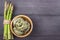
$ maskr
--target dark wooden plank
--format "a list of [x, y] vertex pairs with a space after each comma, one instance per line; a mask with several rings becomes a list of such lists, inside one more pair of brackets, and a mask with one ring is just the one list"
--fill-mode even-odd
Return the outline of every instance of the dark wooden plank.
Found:
[[[34, 14], [47, 15], [60, 15], [60, 0], [9, 0], [7, 1], [12, 1], [13, 5], [14, 3], [15, 8], [13, 9], [15, 9], [14, 14], [21, 14], [19, 13], [26, 14]], [[4, 2], [4, 0], [0, 0], [0, 14], [3, 15], [3, 10], [4, 6], [3, 8]]]
[[3, 15], [4, 7], [4, 0], [0, 0], [0, 15]]
[[4, 29], [3, 24], [3, 16], [0, 16], [0, 40], [4, 39], [3, 38], [3, 27]]
[[[25, 38], [20, 39], [22, 38], [16, 38], [18, 37], [14, 36], [15, 40], [17, 39], [20, 40], [26, 40], [24, 39], [28, 40], [29, 39], [30, 40], [31, 37], [31, 40], [34, 40], [32, 39], [37, 40], [38, 38], [38, 40], [42, 39], [41, 40], [47, 39], [51, 40], [50, 39], [53, 40], [53, 39], [57, 40], [60, 38], [60, 16], [45, 16], [33, 15], [35, 16], [31, 15], [27, 15], [33, 20], [34, 26], [32, 33], [27, 37]], [[3, 16], [0, 16], [0, 39], [4, 38], [2, 37], [3, 33]], [[42, 37], [42, 38], [41, 39], [41, 37]], [[57, 38], [58, 39], [56, 39], [56, 38]], [[51, 39], [51, 38], [52, 38], [52, 39]]]

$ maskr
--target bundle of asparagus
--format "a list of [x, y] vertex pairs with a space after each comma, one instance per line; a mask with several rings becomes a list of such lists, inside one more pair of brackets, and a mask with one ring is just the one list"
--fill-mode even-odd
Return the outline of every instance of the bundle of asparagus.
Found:
[[5, 2], [4, 6], [5, 4], [4, 9], [4, 20], [7, 22], [4, 22], [4, 33], [3, 38], [6, 40], [13, 39], [13, 36], [10, 31], [10, 23], [12, 15], [13, 10], [13, 6], [12, 3], [7, 3], [5, 0]]

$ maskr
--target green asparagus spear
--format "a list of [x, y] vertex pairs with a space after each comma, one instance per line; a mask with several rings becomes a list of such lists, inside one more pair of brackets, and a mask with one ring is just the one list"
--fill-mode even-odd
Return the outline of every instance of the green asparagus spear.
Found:
[[[6, 13], [7, 15], [7, 11], [9, 4], [8, 5], [6, 1], [5, 0], [4, 12], [4, 20], [8, 19], [7, 18], [6, 15], [7, 17]], [[2, 38], [7, 39], [7, 24], [4, 24], [4, 37]]]

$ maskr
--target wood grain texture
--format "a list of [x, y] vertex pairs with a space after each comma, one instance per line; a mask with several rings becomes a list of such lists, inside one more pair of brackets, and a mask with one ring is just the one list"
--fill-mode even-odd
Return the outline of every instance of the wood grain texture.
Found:
[[[34, 24], [34, 28], [32, 33], [30, 33], [32, 34], [27, 37], [25, 38], [20, 39], [22, 38], [16, 38], [18, 37], [14, 36], [15, 39], [13, 40], [60, 40], [60, 0], [12, 0], [10, 1], [14, 4], [14, 8], [13, 17], [17, 16], [15, 15], [24, 14], [30, 17], [32, 20]], [[3, 30], [3, 14], [4, 6], [3, 8], [4, 4], [4, 0], [0, 0], [0, 39], [2, 40]], [[8, 1], [10, 0], [6, 0]]]

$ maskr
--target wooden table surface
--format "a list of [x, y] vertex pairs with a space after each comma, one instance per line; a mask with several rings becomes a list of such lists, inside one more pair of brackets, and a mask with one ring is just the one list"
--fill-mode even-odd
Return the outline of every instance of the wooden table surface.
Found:
[[[32, 27], [34, 27], [32, 32], [28, 37], [24, 38], [19, 38], [15, 36], [14, 37], [15, 39], [13, 40], [60, 40], [60, 0], [10, 0], [12, 2], [14, 6], [13, 18], [14, 17], [17, 15], [23, 14], [29, 16], [32, 20], [34, 24], [34, 26]], [[0, 0], [0, 40], [4, 39], [3, 38], [3, 18], [4, 4], [4, 0]], [[6, 0], [8, 1], [10, 1], [8, 0]]]

